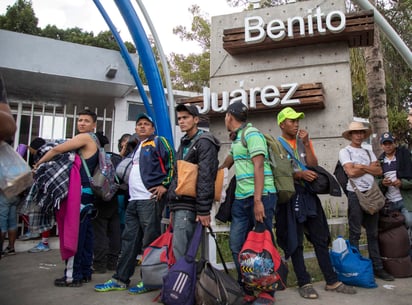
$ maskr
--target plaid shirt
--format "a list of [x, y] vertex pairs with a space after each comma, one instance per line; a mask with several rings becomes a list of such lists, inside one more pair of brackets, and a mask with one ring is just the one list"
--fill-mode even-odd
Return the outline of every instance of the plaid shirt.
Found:
[[[44, 231], [44, 228], [54, 225], [54, 211], [60, 209], [60, 202], [67, 197], [68, 191], [70, 172], [75, 156], [75, 152], [69, 152], [60, 154], [48, 162], [41, 164], [34, 174], [34, 182], [26, 198], [24, 209], [30, 218], [30, 225], [33, 231]], [[53, 143], [50, 143], [43, 146], [39, 149], [39, 156], [43, 155], [49, 150], [57, 144]]]

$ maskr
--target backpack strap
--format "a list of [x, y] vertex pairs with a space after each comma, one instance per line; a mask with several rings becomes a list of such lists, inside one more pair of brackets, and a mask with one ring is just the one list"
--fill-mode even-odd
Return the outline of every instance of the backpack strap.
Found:
[[198, 222], [197, 225], [196, 229], [191, 240], [189, 247], [186, 253], [186, 256], [194, 260], [201, 241], [201, 237], [203, 229], [201, 222]]
[[297, 158], [296, 157], [293, 150], [290, 145], [286, 142], [284, 138], [280, 137], [278, 137], [279, 142], [281, 143], [283, 147], [288, 153], [291, 158], [296, 161], [299, 166], [302, 170], [307, 170], [307, 167]]
[[251, 126], [246, 125], [242, 130], [241, 135], [241, 142], [244, 147], [247, 148], [247, 143], [245, 138], [246, 130]]

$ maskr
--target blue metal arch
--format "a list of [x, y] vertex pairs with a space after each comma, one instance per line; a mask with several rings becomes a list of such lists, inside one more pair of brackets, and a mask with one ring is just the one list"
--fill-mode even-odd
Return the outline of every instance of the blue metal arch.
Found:
[[[128, 0], [114, 0], [125, 22], [128, 27], [136, 47], [147, 79], [153, 106], [154, 114], [151, 115], [155, 121], [157, 129], [157, 133], [167, 138], [173, 146], [173, 136], [168, 109], [163, 86], [158, 67], [148, 39], [141, 23], [130, 1]], [[132, 61], [127, 59], [129, 56], [124, 54], [124, 45], [109, 17], [100, 4], [99, 0], [93, 0], [108, 24], [121, 49], [122, 55], [133, 76], [140, 92], [141, 79], [139, 78], [135, 67]], [[144, 101], [147, 112], [150, 114], [150, 108]], [[132, 71], [136, 71], [134, 76]]]

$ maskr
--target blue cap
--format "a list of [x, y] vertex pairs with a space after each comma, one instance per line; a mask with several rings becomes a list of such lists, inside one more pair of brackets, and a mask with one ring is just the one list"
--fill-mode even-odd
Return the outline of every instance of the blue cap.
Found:
[[145, 113], [139, 113], [137, 116], [136, 121], [136, 123], [137, 125], [138, 121], [144, 118], [151, 122], [154, 127], [154, 122], [152, 118], [148, 115]]
[[385, 132], [381, 135], [380, 140], [380, 144], [383, 144], [385, 142], [389, 142], [393, 143], [395, 142], [395, 138], [393, 136], [390, 132]]

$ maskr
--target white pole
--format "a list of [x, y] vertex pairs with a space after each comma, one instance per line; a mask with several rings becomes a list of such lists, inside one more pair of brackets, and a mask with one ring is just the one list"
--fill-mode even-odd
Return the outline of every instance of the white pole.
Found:
[[174, 94], [173, 93], [169, 70], [165, 55], [158, 36], [148, 13], [143, 4], [141, 0], [136, 0], [139, 7], [142, 12], [152, 34], [160, 58], [164, 73], [166, 84], [168, 98], [169, 104], [169, 113], [171, 125], [171, 130], [174, 141], [176, 141], [175, 110]]
[[374, 10], [374, 18], [376, 22], [382, 30], [388, 39], [406, 62], [411, 69], [412, 67], [412, 52], [400, 37], [397, 33], [380, 13], [368, 0], [355, 0], [361, 7], [362, 9], [369, 10]]

